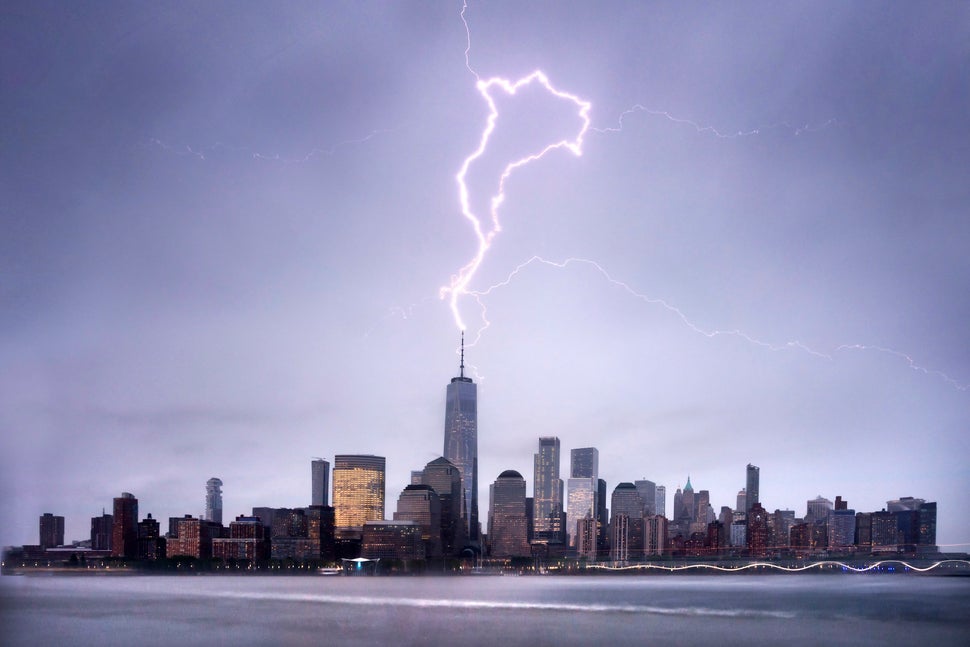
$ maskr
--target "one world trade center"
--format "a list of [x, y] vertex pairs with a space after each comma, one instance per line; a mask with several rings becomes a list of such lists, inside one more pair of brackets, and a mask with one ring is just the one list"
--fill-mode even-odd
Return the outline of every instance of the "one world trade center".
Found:
[[478, 463], [477, 440], [477, 385], [468, 377], [464, 376], [464, 347], [462, 334], [460, 370], [459, 376], [452, 378], [447, 386], [446, 399], [444, 445], [444, 457], [458, 468], [461, 476], [462, 498], [461, 514], [469, 542], [475, 546], [478, 542]]

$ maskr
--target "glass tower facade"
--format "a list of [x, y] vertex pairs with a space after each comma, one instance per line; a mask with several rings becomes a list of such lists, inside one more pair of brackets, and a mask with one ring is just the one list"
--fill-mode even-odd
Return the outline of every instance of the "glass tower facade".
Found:
[[539, 451], [534, 456], [534, 491], [533, 536], [535, 541], [546, 543], [563, 543], [562, 513], [563, 509], [563, 482], [560, 476], [560, 442], [558, 437], [539, 437]]
[[598, 495], [598, 450], [594, 448], [571, 449], [570, 479], [568, 480], [567, 523], [567, 530], [570, 546], [576, 547], [579, 534], [578, 525], [579, 521], [586, 518], [592, 519], [595, 523], [598, 517], [597, 501]]
[[477, 440], [477, 385], [469, 378], [464, 376], [463, 349], [460, 376], [452, 378], [446, 389], [446, 402], [443, 456], [459, 469], [462, 485], [462, 504], [461, 513], [468, 539], [473, 543], [477, 543], [479, 523], [478, 514], [478, 463]]
[[760, 468], [752, 464], [748, 464], [746, 470], [746, 492], [745, 509], [746, 515], [749, 514], [751, 509], [755, 504], [760, 503], [760, 489], [759, 485], [760, 479]]
[[643, 516], [649, 516], [656, 514], [656, 484], [649, 480], [644, 479], [633, 482], [640, 495], [643, 505]]
[[571, 465], [570, 478], [587, 478], [598, 479], [598, 449], [590, 447], [584, 448], [572, 449], [570, 454], [571, 460]]
[[366, 521], [379, 521], [384, 519], [385, 503], [385, 457], [370, 455], [337, 455], [334, 460], [333, 479], [333, 498], [336, 530], [343, 533], [354, 532], [361, 532]]
[[329, 462], [323, 459], [314, 459], [311, 464], [311, 505], [320, 506], [324, 506], [329, 505], [329, 486], [330, 466]]

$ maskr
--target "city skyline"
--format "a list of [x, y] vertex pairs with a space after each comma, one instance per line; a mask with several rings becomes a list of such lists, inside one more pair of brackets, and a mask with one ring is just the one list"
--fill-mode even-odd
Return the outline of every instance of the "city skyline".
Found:
[[759, 497], [766, 511], [842, 494], [858, 510], [879, 510], [888, 498], [913, 495], [940, 503], [938, 543], [967, 549], [970, 520], [960, 513], [960, 494], [970, 489], [967, 430], [970, 422], [970, 347], [967, 343], [970, 151], [963, 145], [970, 94], [965, 77], [967, 8], [958, 4], [815, 3], [804, 5], [543, 4], [454, 2], [417, 6], [380, 2], [274, 8], [213, 3], [191, 8], [107, 1], [88, 6], [17, 4], [4, 24], [0, 113], [8, 127], [0, 159], [0, 545], [33, 542], [42, 511], [66, 516], [66, 539], [87, 536], [89, 519], [126, 491], [157, 519], [201, 513], [203, 483], [217, 474], [226, 519], [264, 505], [295, 507], [309, 504], [308, 459], [348, 454], [385, 456], [388, 503], [411, 482], [410, 472], [441, 456], [445, 383], [460, 370], [460, 334], [448, 301], [439, 295], [476, 253], [477, 233], [462, 211], [459, 173], [481, 142], [491, 112], [477, 79], [521, 80], [540, 69], [554, 88], [589, 104], [589, 112], [533, 83], [513, 94], [491, 85], [497, 119], [486, 151], [467, 167], [468, 206], [485, 222], [505, 165], [584, 128], [580, 155], [564, 146], [508, 174], [498, 209], [501, 229], [457, 305], [465, 322], [465, 374], [476, 385], [479, 502], [502, 471], [516, 471], [532, 484], [537, 438], [556, 436], [563, 450], [596, 446], [609, 493], [619, 483], [647, 480], [666, 487], [669, 518], [674, 492], [690, 474], [718, 510], [746, 486], [745, 464], [760, 466]]
[[[879, 535], [873, 545], [888, 547], [901, 533], [933, 549], [928, 554], [954, 547], [937, 543], [937, 504], [912, 495], [888, 500], [881, 510], [857, 510], [840, 494], [834, 502], [820, 495], [805, 502], [805, 513], [799, 517], [798, 507], [762, 508], [758, 497], [746, 497], [747, 487], [738, 492], [735, 509], [721, 505], [721, 516], [716, 515], [709, 490], [694, 491], [689, 475], [683, 489], [678, 487], [673, 497], [673, 517], [665, 518], [665, 487], [646, 480], [619, 482], [613, 487], [607, 508], [605, 481], [598, 479], [599, 495], [577, 497], [574, 514], [575, 532], [559, 535], [539, 532], [534, 482], [531, 497], [527, 480], [515, 470], [504, 470], [489, 487], [487, 525], [471, 539], [460, 513], [464, 491], [460, 470], [442, 456], [428, 463], [422, 470], [411, 470], [412, 482], [401, 491], [394, 511], [390, 511], [384, 485], [386, 457], [370, 455], [335, 455], [334, 507], [314, 503], [298, 507], [254, 506], [251, 513], [239, 513], [234, 522], [247, 524], [256, 519], [268, 526], [284, 519], [283, 526], [305, 524], [312, 517], [318, 525], [324, 510], [329, 510], [330, 542], [346, 540], [368, 544], [367, 525], [419, 524], [419, 536], [430, 558], [450, 556], [502, 558], [530, 555], [535, 544], [559, 544], [565, 556], [624, 562], [686, 549], [691, 552], [695, 534], [720, 533], [723, 543], [714, 543], [713, 551], [748, 551], [753, 557], [768, 556], [767, 550], [788, 548], [788, 541], [811, 541], [795, 532], [798, 526], [817, 529], [820, 522], [827, 530], [821, 544], [835, 551], [850, 549]], [[159, 549], [160, 525], [150, 512], [140, 519], [137, 495], [125, 491], [113, 500], [113, 514], [91, 517], [89, 538], [65, 540], [65, 516], [46, 512], [39, 516], [39, 549], [83, 545], [95, 550], [105, 550], [104, 533], [110, 534], [111, 556], [156, 559]], [[181, 522], [226, 529], [229, 525], [209, 514], [214, 491], [220, 498], [222, 481], [214, 476], [206, 482], [206, 513], [196, 518], [190, 514], [169, 518], [170, 530]], [[598, 449], [586, 446], [570, 451], [570, 475], [598, 473]], [[559, 446], [558, 437], [539, 437], [539, 450], [555, 448], [542, 459], [535, 454], [536, 474], [555, 472]], [[760, 468], [749, 463], [745, 471], [749, 491], [757, 492]], [[768, 532], [782, 532], [779, 544], [766, 544]], [[908, 520], [897, 520], [892, 514], [906, 511], [918, 516]], [[316, 478], [317, 465], [325, 460], [314, 456], [311, 465]], [[322, 528], [317, 527], [314, 546], [318, 549]], [[656, 545], [658, 531], [666, 538], [662, 547]], [[177, 543], [181, 530], [175, 535], [175, 550], [187, 550]], [[321, 557], [310, 551], [299, 559]], [[582, 484], [589, 476], [570, 476]], [[752, 519], [756, 521], [756, 538], [752, 538]], [[924, 529], [924, 508], [930, 512]], [[142, 544], [142, 538], [149, 540], [150, 550]], [[24, 549], [38, 548], [25, 542]], [[584, 516], [575, 514], [590, 507]], [[314, 486], [310, 499], [318, 494]], [[564, 522], [567, 512], [560, 510]]]

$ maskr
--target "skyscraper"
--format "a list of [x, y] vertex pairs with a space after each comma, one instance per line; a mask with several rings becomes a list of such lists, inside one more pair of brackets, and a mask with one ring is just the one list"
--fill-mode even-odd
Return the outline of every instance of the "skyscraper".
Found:
[[707, 490], [699, 490], [695, 496], [695, 514], [694, 521], [706, 524], [714, 520], [713, 516], [713, 512], [710, 505], [710, 492]]
[[759, 489], [760, 473], [760, 468], [748, 463], [746, 470], [746, 485], [745, 512], [747, 517], [755, 504], [760, 503]]
[[138, 522], [137, 527], [137, 547], [136, 552], [139, 559], [143, 559], [154, 560], [166, 558], [166, 542], [165, 538], [161, 536], [159, 522], [153, 518], [150, 512], [146, 518]]
[[653, 482], [644, 478], [640, 480], [635, 481], [634, 484], [641, 497], [644, 507], [643, 516], [651, 516], [656, 514], [656, 484]]
[[681, 493], [679, 510], [678, 508], [676, 494], [675, 497], [675, 520], [687, 519], [692, 520], [696, 517], [696, 506], [694, 490], [688, 474], [687, 481]]
[[668, 527], [667, 519], [661, 514], [658, 514], [645, 519], [644, 548], [645, 555], [661, 555], [665, 553], [667, 545]]
[[625, 482], [621, 482], [613, 490], [611, 501], [611, 512], [614, 516], [623, 514], [632, 519], [643, 518], [643, 502], [639, 491], [633, 483]]
[[923, 552], [937, 552], [936, 539], [937, 502], [925, 502], [919, 505], [919, 512], [918, 521], [919, 523], [918, 534], [919, 551]]
[[610, 516], [607, 504], [607, 485], [604, 479], [598, 477], [597, 482], [596, 508], [597, 514], [597, 555], [604, 555], [608, 553], [609, 547], [609, 522]]
[[205, 520], [214, 522], [220, 524], [222, 523], [222, 492], [221, 488], [224, 483], [218, 478], [213, 477], [208, 480], [206, 484], [205, 507]]
[[60, 546], [64, 544], [64, 517], [54, 515], [51, 513], [44, 513], [39, 519], [39, 545], [43, 548], [47, 548]]
[[642, 555], [644, 528], [643, 524], [644, 512], [644, 504], [639, 491], [633, 483], [623, 482], [617, 485], [613, 491], [611, 501], [610, 536], [612, 540], [610, 548], [612, 559], [622, 561], [632, 557]]
[[656, 485], [655, 515], [666, 516], [666, 489], [664, 485]]
[[452, 378], [446, 390], [445, 426], [444, 433], [444, 457], [458, 468], [462, 479], [462, 515], [468, 540], [476, 544], [478, 540], [478, 479], [477, 426], [477, 385], [469, 378], [464, 376], [464, 350], [462, 333], [460, 372], [459, 376]]
[[345, 535], [360, 535], [366, 521], [379, 521], [384, 519], [385, 503], [385, 457], [370, 455], [336, 455], [334, 460], [333, 479], [333, 499], [336, 531]]
[[767, 541], [768, 533], [767, 513], [760, 503], [756, 503], [750, 507], [746, 519], [746, 535], [745, 542], [750, 556], [762, 558], [767, 556], [768, 545]]
[[[810, 519], [815, 522], [826, 522], [829, 514], [834, 508], [832, 501], [828, 500], [820, 495], [814, 499], [807, 501], [806, 521]], [[750, 493], [749, 498], [750, 501]]]
[[488, 543], [493, 557], [526, 557], [530, 555], [530, 549], [527, 539], [526, 486], [524, 478], [516, 470], [506, 470], [500, 474], [490, 489], [490, 499], [488, 533]]
[[567, 520], [567, 531], [570, 546], [576, 547], [578, 535], [578, 521], [587, 517], [593, 520], [595, 530], [598, 517], [597, 503], [598, 493], [598, 450], [594, 448], [571, 449], [570, 476], [568, 483]]
[[111, 554], [116, 557], [135, 557], [137, 552], [138, 499], [130, 493], [123, 492], [121, 496], [113, 499], [113, 510]]
[[91, 546], [93, 550], [110, 550], [113, 531], [113, 519], [112, 515], [106, 515], [102, 509], [102, 515], [98, 517], [91, 517], [91, 532], [90, 536], [91, 542]]
[[534, 541], [544, 543], [563, 543], [562, 515], [563, 511], [563, 482], [560, 476], [560, 442], [558, 437], [539, 437], [539, 451], [534, 456], [534, 492], [533, 535]]
[[745, 472], [744, 489], [744, 518], [749, 519], [746, 532], [747, 536], [745, 541], [750, 548], [752, 540], [751, 533], [754, 527], [750, 521], [752, 508], [762, 502], [759, 496], [759, 481], [761, 477], [761, 470], [758, 466], [748, 463], [748, 467]]
[[315, 458], [311, 463], [311, 505], [320, 506], [325, 506], [329, 505], [329, 487], [330, 465], [328, 461], [320, 458]]
[[462, 493], [460, 471], [443, 456], [428, 463], [422, 472], [421, 483], [434, 489], [440, 499], [441, 519], [441, 543], [444, 554], [453, 555], [461, 551], [464, 546], [465, 528], [461, 519], [461, 507]]
[[587, 478], [598, 479], [598, 449], [591, 447], [586, 448], [571, 449], [570, 478]]
[[435, 490], [430, 486], [422, 484], [411, 484], [406, 487], [399, 497], [397, 503], [397, 509], [393, 516], [393, 521], [402, 521], [409, 520], [415, 522], [420, 528], [420, 534], [425, 550], [425, 557], [437, 557], [441, 555], [442, 538], [441, 523], [441, 510], [440, 499]]

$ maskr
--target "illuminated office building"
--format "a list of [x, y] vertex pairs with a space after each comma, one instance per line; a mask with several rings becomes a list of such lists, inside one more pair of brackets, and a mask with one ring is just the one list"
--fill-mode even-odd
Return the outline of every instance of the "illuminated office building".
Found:
[[257, 517], [238, 516], [229, 525], [229, 538], [212, 538], [213, 559], [249, 561], [256, 561], [268, 558], [268, 542], [265, 538], [265, 531], [261, 520]]
[[937, 552], [938, 548], [936, 544], [937, 502], [924, 502], [919, 506], [918, 551], [928, 553]]
[[413, 560], [421, 559], [425, 557], [426, 550], [421, 537], [422, 531], [419, 524], [410, 520], [376, 521], [372, 520], [365, 523], [362, 530], [361, 556], [366, 559], [390, 559]]
[[856, 517], [855, 510], [848, 508], [847, 504], [839, 495], [836, 499], [834, 510], [830, 511], [827, 520], [827, 535], [829, 548], [843, 551], [854, 548], [856, 539]]
[[873, 553], [882, 552], [895, 552], [898, 550], [897, 531], [897, 520], [893, 513], [885, 510], [881, 511], [873, 512], [871, 516], [871, 549]]
[[186, 515], [181, 518], [170, 518], [170, 533], [167, 539], [166, 549], [168, 557], [190, 557], [198, 559], [211, 559], [213, 539], [221, 536], [221, 524]]
[[333, 479], [333, 502], [336, 531], [339, 535], [359, 537], [365, 522], [383, 520], [385, 508], [385, 458], [381, 456], [367, 455], [336, 455], [334, 460]]
[[138, 522], [137, 537], [137, 557], [140, 559], [153, 560], [164, 559], [166, 556], [166, 539], [161, 536], [159, 522], [152, 517], [150, 512], [146, 518]]
[[746, 521], [746, 543], [749, 555], [753, 557], [762, 558], [767, 557], [768, 547], [768, 515], [760, 503], [756, 503], [748, 509]]

